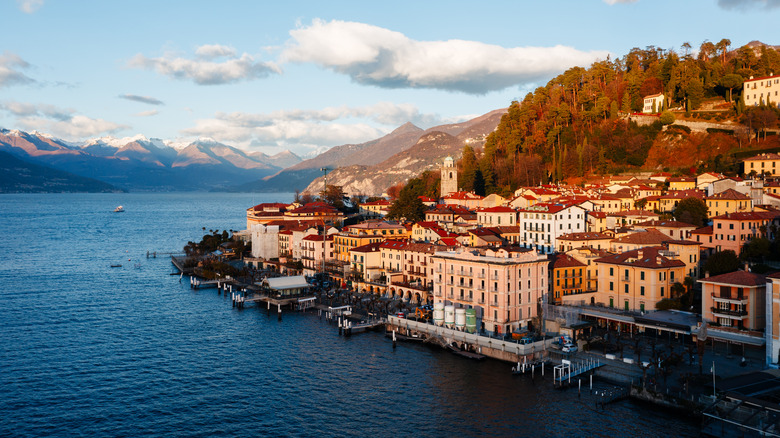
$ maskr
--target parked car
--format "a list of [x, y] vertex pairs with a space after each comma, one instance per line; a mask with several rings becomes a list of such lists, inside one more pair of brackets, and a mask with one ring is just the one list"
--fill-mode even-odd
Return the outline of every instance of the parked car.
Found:
[[406, 316], [405, 312], [404, 312], [400, 311], [402, 312], [397, 312], [396, 316], [399, 318], [405, 318]]
[[565, 353], [572, 353], [577, 351], [578, 349], [579, 348], [575, 345], [571, 343], [567, 343], [563, 345], [562, 350]]

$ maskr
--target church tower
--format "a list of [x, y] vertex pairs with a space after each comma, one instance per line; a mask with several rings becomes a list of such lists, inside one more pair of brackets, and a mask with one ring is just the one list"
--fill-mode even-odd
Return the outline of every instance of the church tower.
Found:
[[454, 161], [452, 157], [449, 156], [444, 159], [444, 165], [441, 169], [440, 197], [441, 195], [443, 197], [447, 195], [458, 191], [457, 170], [454, 165]]

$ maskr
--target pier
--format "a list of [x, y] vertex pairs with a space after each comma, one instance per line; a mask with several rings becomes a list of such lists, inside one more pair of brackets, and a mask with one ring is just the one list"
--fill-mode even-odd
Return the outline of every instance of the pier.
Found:
[[565, 384], [570, 384], [572, 378], [582, 375], [605, 365], [598, 360], [589, 357], [586, 361], [574, 361], [563, 359], [561, 364], [554, 367], [554, 382], [556, 386], [561, 386]]

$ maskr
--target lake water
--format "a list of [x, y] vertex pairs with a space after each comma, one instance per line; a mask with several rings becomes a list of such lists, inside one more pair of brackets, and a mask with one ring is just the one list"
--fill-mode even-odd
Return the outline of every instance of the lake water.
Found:
[[[578, 399], [577, 390], [555, 391], [550, 381], [510, 375], [511, 365], [495, 361], [473, 362], [426, 346], [399, 344], [395, 350], [381, 334], [365, 333], [346, 338], [313, 314], [286, 313], [281, 322], [257, 308], [236, 309], [213, 289], [194, 291], [173, 275], [169, 258], [146, 259], [146, 251], [178, 251], [189, 240], [200, 240], [204, 229], [245, 229], [245, 209], [260, 202], [291, 201], [292, 194], [241, 194], [179, 193], [175, 194], [57, 194], [0, 196], [0, 223], [7, 233], [0, 243], [0, 436], [294, 436], [298, 437], [383, 436], [441, 437], [446, 436], [698, 436], [698, 424], [653, 408], [623, 400], [599, 410], [587, 390]], [[111, 213], [117, 205], [123, 205], [126, 213]]]

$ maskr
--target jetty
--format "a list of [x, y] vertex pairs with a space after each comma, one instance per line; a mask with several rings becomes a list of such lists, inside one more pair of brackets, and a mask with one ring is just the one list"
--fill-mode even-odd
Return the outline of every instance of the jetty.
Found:
[[554, 382], [556, 386], [562, 386], [565, 384], [570, 384], [572, 378], [582, 375], [605, 365], [605, 364], [596, 359], [589, 358], [586, 360], [574, 360], [562, 359], [561, 364], [554, 367]]

